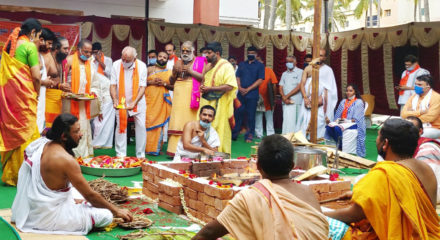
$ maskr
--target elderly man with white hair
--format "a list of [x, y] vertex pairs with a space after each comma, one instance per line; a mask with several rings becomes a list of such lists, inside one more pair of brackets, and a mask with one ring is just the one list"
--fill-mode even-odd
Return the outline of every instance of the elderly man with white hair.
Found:
[[146, 117], [146, 111], [145, 92], [147, 76], [147, 68], [145, 63], [138, 59], [136, 59], [137, 53], [133, 47], [128, 46], [123, 49], [121, 58], [113, 63], [111, 78], [110, 94], [113, 100], [113, 105], [116, 110], [116, 118], [115, 143], [116, 155], [120, 157], [126, 156], [127, 144], [127, 119], [129, 116], [133, 116], [135, 124], [136, 152], [136, 157], [141, 158], [145, 157], [146, 131], [145, 125]]

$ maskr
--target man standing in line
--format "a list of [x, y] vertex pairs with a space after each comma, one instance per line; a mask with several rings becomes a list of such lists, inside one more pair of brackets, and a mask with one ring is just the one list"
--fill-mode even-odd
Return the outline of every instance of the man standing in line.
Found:
[[[101, 95], [100, 86], [100, 82], [96, 75], [96, 71], [93, 69], [91, 61], [89, 59], [92, 54], [92, 44], [89, 40], [83, 39], [78, 44], [76, 53], [67, 57], [66, 69], [68, 69], [67, 82], [70, 82], [73, 94], [84, 94], [95, 95], [99, 100]], [[90, 101], [80, 100], [82, 101], [72, 100], [70, 102], [70, 111], [72, 115], [78, 117], [81, 129], [81, 132], [83, 136], [79, 142], [78, 147], [73, 149], [73, 151], [76, 157], [88, 158], [94, 155], [92, 141], [92, 135], [90, 122], [92, 110]]]
[[145, 158], [146, 134], [145, 122], [146, 120], [146, 110], [145, 93], [147, 74], [147, 68], [145, 64], [137, 58], [136, 60], [137, 53], [135, 48], [128, 46], [123, 49], [121, 58], [113, 63], [110, 91], [113, 102], [113, 106], [117, 111], [116, 116], [115, 145], [116, 155], [119, 157], [124, 157], [127, 153], [127, 122], [128, 116], [133, 116], [135, 123], [136, 153], [136, 157], [141, 158]]
[[169, 57], [168, 60], [167, 65], [167, 69], [172, 70], [174, 65], [179, 59], [175, 54], [175, 45], [171, 43], [170, 43], [165, 46], [165, 50]]
[[282, 98], [283, 108], [283, 117], [282, 134], [285, 134], [299, 131], [297, 124], [299, 112], [300, 107], [302, 102], [302, 98], [300, 90], [301, 84], [300, 86], [303, 70], [297, 67], [296, 66], [296, 56], [288, 56], [286, 59], [286, 65], [287, 69], [282, 75], [281, 80], [279, 86], [279, 90]]
[[167, 155], [174, 156], [177, 145], [182, 135], [183, 128], [186, 123], [197, 119], [197, 112], [199, 108], [200, 96], [200, 83], [203, 78], [202, 74], [206, 59], [203, 57], [194, 57], [194, 48], [192, 42], [186, 40], [181, 47], [181, 60], [178, 60], [174, 66], [171, 78], [170, 79], [170, 83], [174, 88], [174, 97], [172, 101], [173, 104], [170, 117], [169, 128], [164, 130], [166, 132], [168, 129], [169, 138], [167, 151]]
[[[255, 132], [257, 138], [263, 138], [263, 113], [266, 120], [266, 130], [267, 136], [275, 134], [273, 122], [273, 111], [275, 104], [275, 98], [277, 90], [276, 87], [278, 80], [275, 74], [271, 68], [265, 66], [265, 77], [263, 81], [259, 87], [259, 93], [260, 97], [258, 102], [256, 115], [255, 120], [256, 121], [255, 126]], [[260, 56], [256, 56], [258, 61], [264, 64], [264, 63]]]
[[146, 149], [146, 153], [149, 155], [159, 155], [160, 153], [163, 141], [163, 137], [166, 133], [164, 131], [164, 127], [170, 119], [171, 107], [172, 102], [170, 98], [169, 91], [172, 87], [170, 84], [170, 77], [173, 71], [166, 69], [166, 65], [168, 57], [167, 52], [159, 52], [155, 66], [148, 67], [147, 88], [146, 86], [145, 96], [148, 113], [146, 117], [147, 140]]
[[234, 70], [231, 64], [226, 60], [221, 58], [222, 50], [222, 45], [218, 42], [211, 42], [206, 47], [208, 50], [207, 58], [208, 64], [203, 71], [204, 80], [200, 89], [202, 96], [200, 99], [200, 106], [210, 105], [214, 107], [216, 111], [216, 117], [211, 126], [219, 133], [220, 143], [219, 152], [231, 153], [231, 130], [234, 126], [235, 122], [234, 117], [234, 109], [233, 102], [236, 97], [237, 83]]
[[234, 68], [235, 72], [236, 72], [238, 68], [237, 64], [237, 60], [235, 56], [230, 56], [229, 55], [228, 60], [232, 65]]
[[147, 67], [154, 66], [156, 65], [157, 58], [158, 56], [158, 52], [155, 50], [150, 50], [148, 53], [148, 63]]
[[92, 46], [93, 58], [92, 63], [93, 67], [99, 75], [102, 96], [101, 97], [101, 106], [103, 114], [93, 120], [94, 131], [93, 134], [93, 148], [112, 148], [113, 144], [114, 129], [115, 117], [115, 111], [113, 107], [112, 99], [110, 95], [110, 82], [112, 66], [112, 59], [104, 55], [102, 51], [102, 47], [99, 42], [95, 42]]
[[415, 94], [414, 88], [416, 79], [418, 76], [429, 74], [429, 71], [420, 67], [418, 63], [418, 58], [413, 55], [408, 55], [404, 58], [405, 70], [402, 74], [400, 82], [396, 89], [399, 90], [399, 94], [398, 103], [402, 112], [404, 106], [407, 102], [410, 97]]
[[236, 76], [239, 92], [237, 96], [242, 105], [235, 111], [234, 116], [236, 120], [236, 124], [233, 130], [232, 137], [233, 141], [237, 139], [240, 132], [245, 113], [246, 114], [248, 123], [248, 130], [244, 137], [246, 142], [252, 142], [255, 132], [255, 117], [258, 99], [259, 99], [259, 95], [258, 86], [262, 83], [265, 76], [265, 68], [263, 64], [255, 59], [258, 55], [257, 50], [253, 45], [247, 49], [248, 55], [248, 60], [240, 63], [236, 73]]
[[[66, 59], [69, 53], [69, 43], [67, 39], [63, 37], [58, 37], [57, 41], [54, 42], [51, 50], [50, 55], [44, 55], [45, 63], [49, 74], [55, 82], [54, 88], [50, 88], [46, 89], [45, 119], [45, 127], [50, 128], [54, 120], [62, 111], [62, 101], [61, 96], [63, 91], [70, 92], [71, 90], [70, 84], [66, 83], [66, 71], [65, 67], [67, 63]], [[51, 74], [53, 74], [53, 68], [57, 69], [56, 70], [56, 76]]]

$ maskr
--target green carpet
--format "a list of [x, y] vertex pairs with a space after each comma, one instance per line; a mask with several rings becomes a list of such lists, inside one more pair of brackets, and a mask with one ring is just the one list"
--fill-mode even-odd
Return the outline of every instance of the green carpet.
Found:
[[[241, 135], [237, 141], [232, 141], [232, 158], [236, 158], [242, 156], [249, 156], [255, 152], [251, 147], [261, 140], [257, 140], [252, 143], [246, 143]], [[0, 209], [11, 208], [16, 192], [16, 188], [7, 186], [0, 182], [0, 205]], [[367, 129], [366, 145], [367, 153], [366, 158], [372, 160], [376, 161], [377, 153], [375, 142], [377, 135], [377, 129]], [[130, 232], [116, 227], [111, 233], [99, 232], [92, 232], [86, 236], [90, 239], [96, 240], [117, 239], [115, 236], [118, 234], [125, 234]], [[127, 177], [106, 177], [105, 179], [123, 186], [133, 186], [132, 181], [142, 181], [142, 175], [140, 172], [139, 174]], [[99, 149], [95, 151], [95, 156], [106, 155], [115, 156], [115, 149]], [[148, 159], [152, 161], [172, 161], [169, 157], [163, 154], [158, 156], [147, 156]], [[347, 169], [342, 170], [348, 175], [356, 175], [367, 172], [367, 170]], [[7, 226], [0, 223], [0, 233], [5, 234], [9, 234], [8, 236], [14, 237], [12, 231], [8, 230]], [[127, 147], [127, 156], [135, 156], [135, 147], [134, 143], [130, 143]], [[152, 210], [161, 214], [169, 214], [166, 219], [174, 219], [176, 216], [161, 209], [156, 208]], [[85, 179], [89, 181], [99, 177], [84, 174]], [[162, 152], [166, 152], [167, 144], [163, 145]], [[161, 222], [162, 226], [170, 226], [170, 224]], [[185, 225], [186, 220], [178, 224], [181, 225]], [[2, 235], [2, 240], [3, 239], [9, 239], [3, 237], [7, 235]], [[0, 175], [2, 173], [0, 167]]]

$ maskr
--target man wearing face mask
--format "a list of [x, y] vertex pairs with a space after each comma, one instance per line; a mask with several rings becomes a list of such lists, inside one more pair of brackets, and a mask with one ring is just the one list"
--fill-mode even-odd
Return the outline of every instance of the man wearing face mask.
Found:
[[96, 72], [100, 74], [105, 76], [106, 78], [110, 78], [111, 76], [112, 60], [110, 57], [104, 56], [104, 54], [102, 51], [102, 47], [101, 43], [97, 42], [94, 42], [92, 46], [92, 55], [93, 59], [91, 60], [94, 68]]
[[[55, 87], [46, 89], [46, 97], [45, 120], [45, 127], [50, 128], [54, 120], [62, 111], [62, 100], [61, 96], [63, 91], [66, 92], [71, 92], [70, 84], [67, 83], [65, 79], [65, 67], [67, 63], [66, 59], [69, 52], [69, 43], [67, 39], [63, 37], [58, 37], [53, 43], [52, 48], [50, 52], [50, 56], [44, 59], [49, 73], [49, 74], [55, 82]], [[53, 71], [54, 67], [56, 71]]]
[[[71, 89], [73, 94], [83, 94], [94, 95], [99, 100], [101, 100], [101, 90], [100, 81], [93, 67], [90, 59], [92, 55], [92, 44], [89, 40], [83, 39], [78, 44], [76, 53], [67, 57], [67, 62], [65, 66], [67, 74], [67, 82], [71, 84]], [[78, 100], [70, 100], [70, 113], [78, 118], [83, 136], [80, 141], [77, 148], [74, 148], [73, 151], [76, 157], [88, 158], [94, 155], [93, 149], [91, 125], [90, 124], [90, 119], [95, 116], [91, 116], [92, 110], [90, 101], [86, 100], [76, 101]], [[101, 109], [98, 110], [101, 114]]]
[[404, 118], [411, 116], [417, 117], [423, 122], [424, 132], [422, 136], [423, 137], [435, 139], [440, 138], [440, 96], [437, 92], [432, 89], [433, 84], [433, 80], [431, 75], [422, 75], [417, 77], [414, 88], [415, 94], [412, 95], [404, 106], [401, 112], [401, 117]]
[[252, 142], [255, 132], [255, 119], [257, 104], [259, 97], [258, 87], [262, 83], [265, 76], [265, 66], [260, 62], [256, 60], [257, 52], [257, 47], [252, 46], [247, 49], [248, 56], [248, 60], [240, 63], [237, 70], [236, 75], [239, 92], [237, 96], [242, 105], [235, 111], [234, 116], [236, 120], [236, 125], [234, 128], [231, 139], [236, 140], [240, 132], [245, 113], [246, 114], [248, 123], [248, 130], [244, 137], [246, 142]]
[[437, 182], [434, 173], [428, 164], [413, 158], [419, 136], [418, 130], [411, 122], [401, 119], [389, 119], [384, 123], [377, 136], [376, 145], [378, 153], [386, 160], [377, 164], [359, 182], [354, 185], [351, 200], [352, 204], [348, 207], [325, 213], [329, 217], [342, 221], [349, 225], [351, 229], [348, 230], [344, 239], [354, 239], [358, 236], [364, 239], [400, 239], [404, 240], [415, 239], [440, 239], [440, 227], [436, 209]]
[[418, 63], [418, 58], [413, 55], [408, 55], [404, 58], [404, 62], [406, 70], [402, 74], [402, 76], [399, 84], [396, 88], [399, 92], [398, 104], [400, 105], [402, 112], [403, 106], [407, 103], [409, 98], [415, 93], [414, 90], [415, 81], [417, 77], [422, 75], [429, 74], [429, 71], [420, 67]]
[[155, 66], [157, 61], [158, 53], [156, 50], [150, 50], [148, 53], [148, 63], [147, 67]]
[[145, 92], [145, 96], [148, 113], [146, 120], [147, 138], [146, 153], [150, 155], [159, 155], [162, 145], [165, 133], [164, 128], [165, 124], [170, 120], [171, 106], [171, 100], [169, 92], [172, 87], [169, 80], [172, 73], [172, 71], [166, 69], [166, 63], [169, 55], [165, 52], [159, 52], [155, 66], [148, 67], [148, 71], [147, 86]]
[[181, 59], [177, 61], [173, 68], [172, 75], [170, 79], [170, 83], [173, 87], [174, 85], [171, 114], [167, 132], [169, 136], [168, 142], [167, 155], [174, 156], [177, 145], [182, 135], [183, 128], [185, 123], [196, 120], [200, 101], [200, 83], [202, 79], [202, 72], [206, 62], [206, 57], [194, 57], [194, 48], [192, 42], [186, 40], [181, 47]]
[[231, 153], [231, 130], [234, 126], [235, 122], [234, 117], [234, 99], [236, 98], [237, 82], [234, 70], [231, 64], [225, 59], [221, 59], [222, 47], [219, 42], [211, 42], [206, 46], [208, 50], [207, 60], [208, 64], [203, 71], [204, 80], [200, 89], [202, 96], [200, 99], [200, 106], [209, 105], [215, 108], [217, 117], [215, 119], [212, 123], [212, 125], [219, 135], [220, 143], [218, 151], [220, 152]]
[[206, 57], [207, 53], [207, 51], [206, 47], [201, 47], [203, 48], [200, 48], [199, 52], [199, 56], [201, 56]]
[[302, 101], [302, 96], [300, 90], [300, 86], [303, 70], [297, 67], [296, 66], [296, 56], [288, 56], [286, 59], [286, 64], [287, 70], [282, 74], [281, 79], [279, 86], [279, 91], [281, 95], [282, 99], [283, 107], [283, 117], [282, 134], [285, 134], [299, 131], [297, 124], [299, 113], [300, 108]]
[[147, 68], [145, 63], [136, 58], [137, 53], [135, 48], [128, 46], [122, 50], [122, 57], [113, 63], [110, 91], [113, 101], [113, 105], [116, 110], [115, 149], [117, 157], [123, 157], [127, 155], [127, 120], [128, 116], [133, 116], [135, 124], [136, 153], [136, 157], [141, 158], [145, 158], [145, 151], [147, 135], [145, 126], [146, 118], [146, 111], [145, 92], [147, 77]]
[[304, 58], [304, 65], [303, 69], [304, 69], [309, 65], [313, 58], [312, 54], [306, 54]]
[[218, 135], [214, 128], [211, 125], [215, 118], [216, 112], [214, 108], [210, 105], [206, 105], [201, 108], [199, 116], [200, 120], [196, 121], [187, 122], [184, 127], [182, 137], [177, 146], [177, 149], [174, 157], [174, 161], [180, 161], [182, 157], [193, 159], [197, 157], [201, 153], [207, 155], [213, 155], [217, 151], [220, 144], [220, 140]]

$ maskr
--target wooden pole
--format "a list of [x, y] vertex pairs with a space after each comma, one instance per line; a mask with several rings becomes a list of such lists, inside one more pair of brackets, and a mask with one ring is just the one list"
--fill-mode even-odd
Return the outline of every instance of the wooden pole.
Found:
[[[314, 65], [312, 71], [312, 85], [311, 108], [310, 131], [310, 141], [313, 143], [317, 143], [317, 122], [318, 106], [319, 76], [319, 66]], [[314, 7], [314, 18], [313, 41], [313, 60], [320, 57], [321, 28], [321, 16], [322, 0], [315, 0]]]

